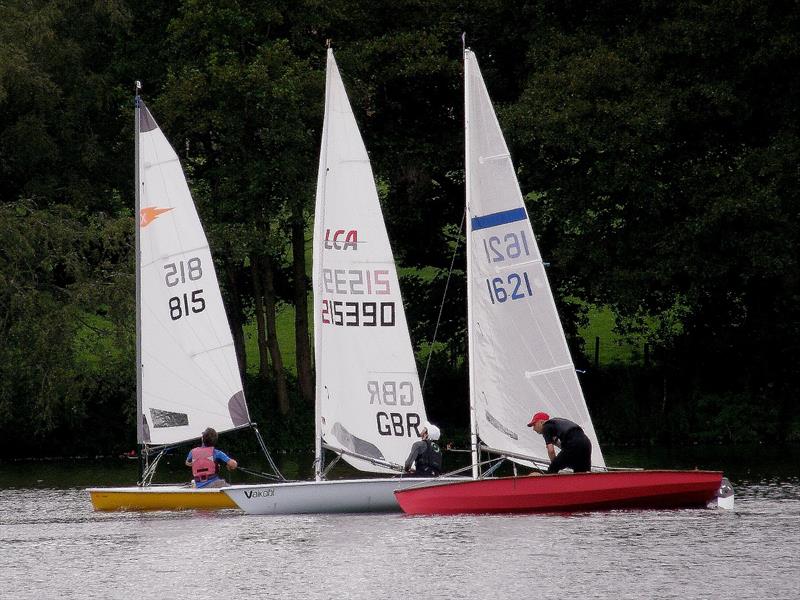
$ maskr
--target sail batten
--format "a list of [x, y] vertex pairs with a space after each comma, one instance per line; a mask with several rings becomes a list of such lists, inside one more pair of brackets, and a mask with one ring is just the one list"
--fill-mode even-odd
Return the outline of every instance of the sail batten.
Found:
[[192, 248], [184, 249], [179, 252], [177, 252], [160, 256], [154, 258], [146, 264], [142, 263], [142, 268], [148, 267], [150, 265], [156, 263], [162, 263], [165, 261], [197, 252], [210, 250], [208, 245]]

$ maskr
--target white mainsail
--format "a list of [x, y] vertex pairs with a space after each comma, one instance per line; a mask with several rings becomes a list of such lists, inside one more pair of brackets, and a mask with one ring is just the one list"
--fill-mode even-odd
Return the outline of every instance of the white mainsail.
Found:
[[582, 427], [593, 444], [592, 464], [601, 467], [605, 465], [569, 351], [546, 274], [519, 187], [512, 161], [474, 54], [465, 49], [465, 104], [469, 328], [470, 388], [474, 434], [488, 447], [548, 461], [543, 438], [526, 426], [533, 413], [539, 411], [574, 421]]
[[139, 408], [137, 432], [139, 443], [157, 445], [175, 443], [198, 437], [207, 426], [223, 432], [250, 423], [232, 338], [208, 244], [177, 156], [141, 99], [137, 96], [137, 196], [138, 240], [137, 341], [140, 351], [138, 374]]
[[316, 199], [313, 258], [314, 321], [316, 372], [317, 439], [336, 449], [362, 456], [367, 460], [344, 454], [346, 460], [361, 470], [377, 472], [393, 472], [384, 463], [402, 464], [426, 420], [426, 415], [392, 252], [383, 218], [369, 159], [348, 100], [333, 54], [328, 49], [325, 110]]

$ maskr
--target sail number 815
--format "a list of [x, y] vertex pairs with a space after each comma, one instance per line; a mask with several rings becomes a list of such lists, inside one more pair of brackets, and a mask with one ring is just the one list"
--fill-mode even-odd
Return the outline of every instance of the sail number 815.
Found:
[[165, 282], [168, 287], [173, 287], [181, 283], [188, 281], [196, 281], [202, 278], [203, 273], [200, 257], [194, 257], [185, 261], [177, 261], [177, 263], [164, 264], [165, 276]]
[[174, 322], [182, 317], [187, 316], [191, 313], [199, 313], [205, 310], [206, 304], [202, 296], [203, 292], [202, 288], [191, 292], [191, 294], [185, 293], [179, 296], [171, 297], [169, 300], [170, 317]]

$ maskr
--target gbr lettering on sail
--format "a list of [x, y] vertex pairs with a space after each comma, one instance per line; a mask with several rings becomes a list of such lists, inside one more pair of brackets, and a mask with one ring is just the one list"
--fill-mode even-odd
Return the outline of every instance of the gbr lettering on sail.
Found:
[[[333, 266], [321, 268], [321, 325], [337, 328], [360, 328], [372, 330], [395, 328], [398, 322], [396, 309], [400, 291], [392, 284], [397, 280], [392, 266], [379, 263], [375, 266], [354, 259], [362, 242], [357, 228], [325, 228], [323, 247], [325, 251], [347, 256], [348, 260], [336, 261]], [[416, 402], [415, 378], [392, 377], [384, 373], [382, 377], [369, 379], [362, 389], [368, 404], [374, 412], [374, 422], [379, 436], [410, 437], [418, 438], [420, 434], [421, 417], [413, 408]], [[373, 371], [373, 376], [381, 374]]]

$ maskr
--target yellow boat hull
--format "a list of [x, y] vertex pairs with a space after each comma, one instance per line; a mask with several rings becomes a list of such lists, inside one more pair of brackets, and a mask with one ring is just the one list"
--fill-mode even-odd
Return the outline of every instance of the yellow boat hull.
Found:
[[103, 488], [92, 488], [88, 489], [94, 510], [99, 511], [137, 511], [160, 510], [213, 510], [237, 508], [236, 504], [218, 488], [210, 489], [196, 489], [180, 486], [154, 486], [152, 487]]

